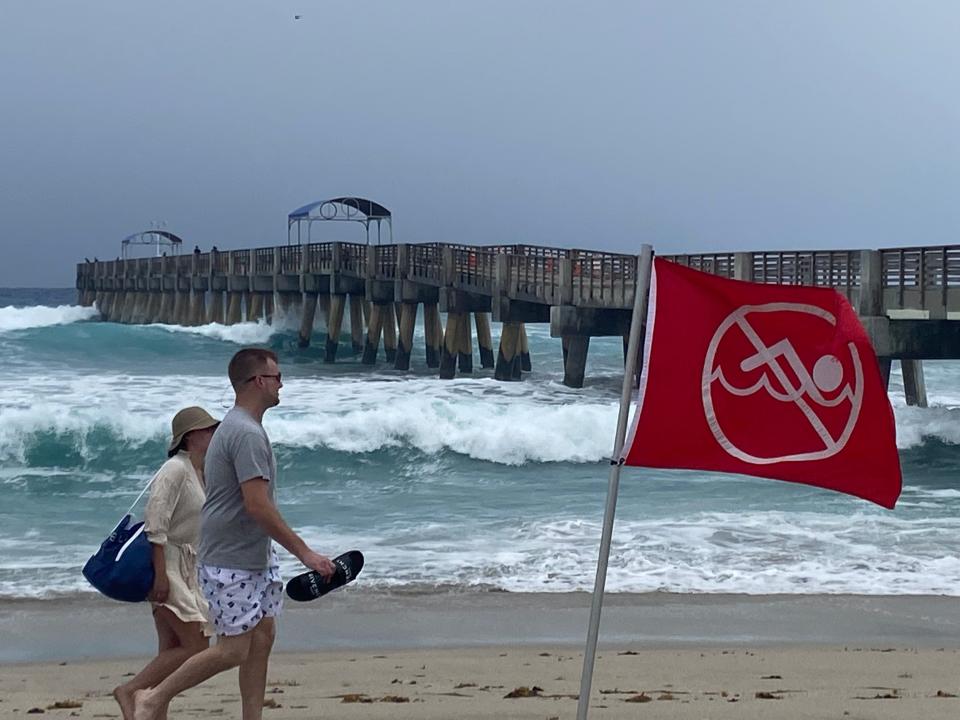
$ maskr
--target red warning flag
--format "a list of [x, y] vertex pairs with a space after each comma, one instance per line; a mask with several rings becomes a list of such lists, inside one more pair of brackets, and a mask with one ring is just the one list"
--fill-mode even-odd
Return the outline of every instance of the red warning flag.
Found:
[[730, 472], [803, 483], [846, 493], [892, 508], [901, 492], [901, 472], [895, 440], [894, 418], [871, 343], [848, 300], [832, 289], [752, 283], [721, 278], [657, 258], [653, 265], [638, 405], [622, 457], [628, 465]]

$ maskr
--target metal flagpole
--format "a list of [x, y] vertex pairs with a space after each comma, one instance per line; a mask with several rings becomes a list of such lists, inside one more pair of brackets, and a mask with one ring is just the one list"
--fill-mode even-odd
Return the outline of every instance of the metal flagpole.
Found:
[[651, 245], [643, 244], [638, 261], [636, 290], [626, 358], [618, 421], [611, 463], [607, 497], [594, 590], [578, 699], [577, 720], [587, 720], [589, 701], [609, 554], [618, 492], [620, 472], [620, 456], [623, 447], [639, 351], [640, 336], [647, 309], [652, 262], [652, 250]]

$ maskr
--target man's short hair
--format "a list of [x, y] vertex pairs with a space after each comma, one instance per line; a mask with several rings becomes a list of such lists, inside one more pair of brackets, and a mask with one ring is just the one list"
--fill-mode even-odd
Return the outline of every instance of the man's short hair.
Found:
[[271, 350], [260, 348], [245, 348], [235, 353], [228, 364], [228, 376], [232, 386], [236, 391], [245, 382], [265, 370], [268, 361], [278, 362], [278, 356]]

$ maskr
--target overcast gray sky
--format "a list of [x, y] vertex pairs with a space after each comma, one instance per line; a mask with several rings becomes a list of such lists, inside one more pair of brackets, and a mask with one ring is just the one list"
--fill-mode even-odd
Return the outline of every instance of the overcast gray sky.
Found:
[[[70, 286], [78, 259], [116, 257], [120, 239], [161, 219], [190, 244], [223, 249], [283, 244], [288, 211], [313, 200], [352, 194], [373, 198], [392, 210], [397, 241], [516, 242], [634, 251], [644, 241], [663, 252], [780, 248], [870, 247], [960, 243], [960, 2], [762, 1], [565, 2], [561, 0], [328, 2], [167, 0], [161, 3], [4, 0], [0, 9], [0, 286]], [[338, 224], [317, 230], [316, 239], [361, 240], [363, 228]]]

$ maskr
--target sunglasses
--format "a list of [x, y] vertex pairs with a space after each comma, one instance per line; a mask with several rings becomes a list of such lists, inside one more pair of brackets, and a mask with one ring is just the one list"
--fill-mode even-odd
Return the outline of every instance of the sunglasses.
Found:
[[276, 379], [278, 383], [282, 383], [282, 373], [275, 374], [257, 374], [250, 377], [243, 382], [247, 383], [259, 377], [268, 378], [272, 378]]

